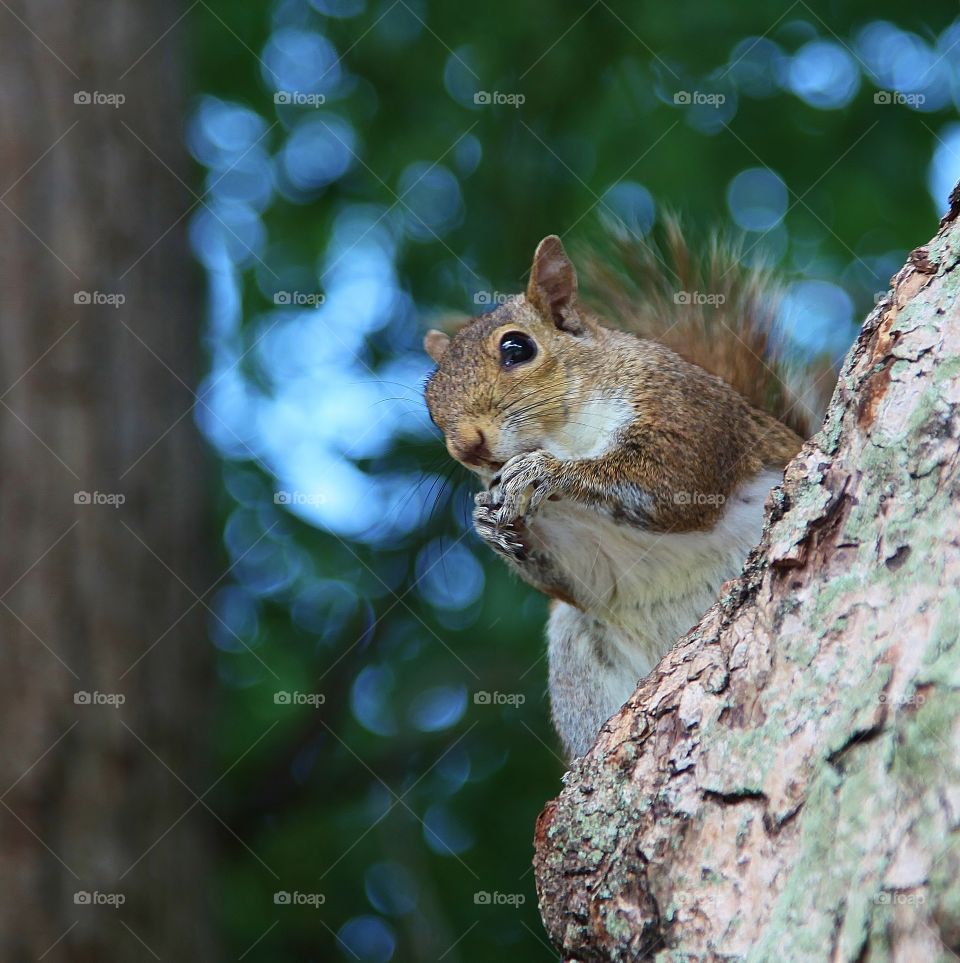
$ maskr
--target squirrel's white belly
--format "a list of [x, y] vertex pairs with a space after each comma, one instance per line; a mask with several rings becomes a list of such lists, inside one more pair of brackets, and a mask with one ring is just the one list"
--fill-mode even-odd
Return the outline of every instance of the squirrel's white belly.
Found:
[[736, 490], [720, 520], [712, 530], [680, 533], [656, 533], [632, 526], [590, 507], [568, 501], [547, 502], [529, 525], [537, 547], [548, 554], [568, 577], [577, 601], [595, 615], [661, 639], [667, 633], [671, 642], [695, 624], [714, 599], [721, 583], [737, 574], [751, 548], [760, 540], [766, 494], [783, 478], [779, 472], [763, 472]]
[[[651, 532], [627, 525], [589, 507], [567, 501], [547, 502], [529, 526], [538, 550], [546, 553], [565, 574], [578, 607], [559, 605], [551, 620], [551, 641], [562, 636], [562, 645], [551, 656], [551, 673], [555, 659], [577, 661], [590, 658], [596, 665], [600, 636], [606, 648], [603, 673], [594, 681], [603, 704], [598, 707], [600, 725], [629, 698], [637, 684], [680, 636], [692, 628], [715, 600], [721, 583], [739, 573], [750, 549], [758, 543], [762, 530], [766, 494], [783, 478], [779, 472], [763, 472], [736, 490], [718, 524], [710, 531], [672, 534]], [[602, 634], [591, 631], [594, 622], [607, 626]]]

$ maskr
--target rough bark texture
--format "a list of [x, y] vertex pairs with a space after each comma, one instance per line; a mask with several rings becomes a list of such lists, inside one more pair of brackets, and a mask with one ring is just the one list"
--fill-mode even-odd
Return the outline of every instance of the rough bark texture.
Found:
[[935, 239], [912, 254], [885, 301], [870, 315], [847, 358], [824, 426], [788, 468], [784, 485], [770, 496], [768, 526], [742, 577], [726, 585], [722, 598], [640, 686], [629, 704], [607, 724], [593, 750], [574, 767], [560, 796], [546, 807], [537, 826], [535, 863], [541, 911], [549, 933], [567, 961], [669, 960], [904, 961], [955, 960], [960, 947], [960, 357], [960, 187]]
[[[0, 6], [0, 285], [0, 531], [0, 855], [0, 957], [3, 961], [212, 960], [207, 844], [216, 822], [193, 797], [208, 787], [203, 747], [209, 703], [203, 609], [193, 597], [212, 581], [202, 563], [204, 487], [200, 449], [192, 429], [190, 389], [197, 371], [198, 313], [182, 217], [193, 199], [182, 183], [179, 30], [163, 36], [183, 10], [159, 0], [13, 0]], [[124, 505], [77, 504], [77, 492], [123, 495]], [[125, 296], [124, 305], [94, 304], [94, 293]], [[126, 96], [120, 107], [93, 98], [94, 92]], [[95, 693], [127, 700], [120, 708], [93, 701]]]

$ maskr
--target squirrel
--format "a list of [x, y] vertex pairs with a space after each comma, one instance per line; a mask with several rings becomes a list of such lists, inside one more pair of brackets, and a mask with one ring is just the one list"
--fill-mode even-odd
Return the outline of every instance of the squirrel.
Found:
[[[737, 575], [762, 532], [766, 497], [810, 433], [816, 400], [808, 389], [812, 378], [798, 377], [775, 344], [771, 290], [764, 272], [743, 268], [738, 251], [715, 241], [699, 268], [676, 222], [667, 222], [665, 244], [659, 249], [622, 235], [612, 237], [613, 252], [592, 255], [586, 275], [602, 293], [602, 305], [580, 295], [576, 270], [556, 234], [544, 238], [535, 250], [527, 290], [468, 322], [452, 336], [438, 330], [428, 331], [423, 346], [437, 366], [426, 385], [426, 404], [451, 456], [478, 475], [484, 486], [475, 497], [473, 524], [477, 534], [525, 581], [552, 599], [547, 629], [550, 698], [553, 722], [569, 759], [585, 754], [604, 724], [625, 702], [674, 642], [695, 625], [714, 601], [723, 582]], [[620, 327], [598, 319], [613, 315]]]

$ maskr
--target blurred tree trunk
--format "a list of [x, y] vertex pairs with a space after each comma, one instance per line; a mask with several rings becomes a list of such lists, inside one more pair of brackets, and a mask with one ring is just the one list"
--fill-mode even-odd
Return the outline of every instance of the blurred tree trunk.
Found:
[[194, 596], [206, 587], [203, 457], [192, 427], [190, 389], [197, 371], [198, 314], [182, 216], [193, 199], [183, 184], [181, 26], [161, 38], [183, 10], [159, 0], [131, 4], [96, 0], [11, 0], [0, 9], [0, 170], [0, 244], [2, 267], [0, 366], [0, 514], [4, 543], [0, 558], [0, 801], [0, 960], [213, 960], [208, 910], [209, 870], [206, 839], [215, 823], [196, 798], [213, 780], [205, 768], [208, 662], [201, 607]]
[[763, 544], [702, 622], [663, 661], [609, 725], [538, 820], [535, 861], [541, 910], [549, 933], [567, 961], [659, 960], [924, 961], [955, 959], [960, 944], [960, 307], [960, 187], [932, 244], [917, 250], [894, 280], [894, 291], [868, 318], [846, 361], [824, 428], [788, 468], [783, 489], [773, 495]]

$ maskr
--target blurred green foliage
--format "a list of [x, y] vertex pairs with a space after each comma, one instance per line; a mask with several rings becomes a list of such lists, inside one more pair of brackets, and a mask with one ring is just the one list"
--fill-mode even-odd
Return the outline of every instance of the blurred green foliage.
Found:
[[[559, 791], [564, 767], [548, 721], [542, 636], [546, 601], [519, 584], [468, 533], [471, 481], [452, 466], [425, 420], [415, 376], [391, 384], [392, 361], [427, 370], [418, 341], [435, 312], [480, 310], [478, 292], [518, 292], [537, 240], [553, 231], [576, 243], [614, 213], [644, 229], [653, 210], [672, 206], [700, 229], [757, 216], [769, 226], [746, 236], [791, 278], [821, 284], [830, 304], [845, 290], [825, 335], [843, 345], [909, 249], [930, 237], [946, 197], [933, 202], [927, 181], [960, 171], [954, 119], [960, 45], [953, 4], [909, 9], [892, 2], [700, 5], [545, 2], [467, 6], [417, 0], [253, 0], [241, 5], [215, 0], [191, 13], [195, 93], [263, 118], [256, 140], [206, 183], [216, 218], [194, 223], [194, 243], [210, 274], [212, 319], [230, 303], [236, 329], [211, 321], [208, 342], [214, 363], [228, 341], [236, 349], [220, 370], [264, 399], [281, 393], [285, 383], [262, 350], [277, 323], [277, 292], [289, 278], [307, 279], [303, 290], [326, 290], [339, 225], [353, 211], [389, 234], [393, 266], [384, 321], [352, 331], [349, 309], [316, 314], [331, 345], [310, 398], [300, 400], [319, 435], [338, 415], [337, 342], [343, 343], [343, 369], [362, 370], [385, 392], [374, 406], [349, 415], [383, 436], [380, 444], [338, 449], [373, 487], [385, 479], [412, 478], [390, 511], [418, 506], [416, 520], [373, 536], [276, 503], [283, 453], [304, 444], [294, 432], [278, 443], [276, 421], [256, 422], [238, 447], [205, 425], [223, 459], [218, 511], [224, 530], [224, 586], [211, 627], [221, 671], [216, 748], [220, 778], [209, 799], [224, 821], [217, 909], [230, 957], [253, 961], [364, 959], [471, 961], [554, 959], [539, 924], [530, 860], [533, 823], [544, 802]], [[318, 118], [336, 118], [350, 157], [334, 177], [321, 165], [291, 186], [290, 142]], [[311, 81], [326, 101], [321, 107], [275, 104], [280, 72], [266, 50], [290, 37], [291, 77], [310, 77], [310, 36], [332, 45], [335, 57]], [[256, 202], [231, 180], [234, 165], [261, 156], [268, 187]], [[768, 181], [746, 181], [746, 202], [728, 193], [737, 174], [757, 168], [775, 172]], [[209, 231], [226, 225], [241, 251], [213, 256]], [[522, 105], [474, 103], [481, 91], [523, 98]], [[301, 164], [337, 146], [324, 128]], [[284, 692], [323, 696], [323, 705], [284, 703]], [[877, 93], [926, 96], [924, 104], [878, 100]], [[236, 412], [211, 393], [217, 419], [228, 423]], [[256, 405], [246, 404], [240, 422], [258, 418]]]

